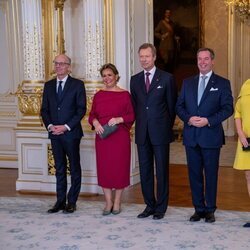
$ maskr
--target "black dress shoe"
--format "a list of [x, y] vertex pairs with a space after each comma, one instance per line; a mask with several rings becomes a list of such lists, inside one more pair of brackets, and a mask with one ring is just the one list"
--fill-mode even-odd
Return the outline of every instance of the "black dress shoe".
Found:
[[205, 216], [205, 222], [210, 223], [216, 222], [215, 221], [215, 217], [213, 212], [207, 212]]
[[159, 213], [156, 212], [153, 216], [154, 221], [155, 220], [158, 220], [164, 218], [164, 215], [166, 214], [162, 213], [157, 212]]
[[60, 204], [56, 203], [52, 208], [47, 211], [49, 213], [56, 213], [60, 211], [60, 210], [64, 210], [66, 205], [63, 203], [64, 204]]
[[149, 216], [154, 214], [154, 211], [153, 210], [149, 210], [145, 209], [144, 211], [137, 216], [137, 218], [144, 218], [149, 217]]
[[204, 213], [200, 212], [199, 214], [199, 212], [195, 212], [190, 218], [189, 220], [192, 222], [193, 222], [201, 221], [199, 220], [205, 217]]
[[250, 222], [248, 222], [244, 224], [243, 227], [246, 227], [244, 228], [249, 227], [250, 227]]
[[64, 213], [73, 213], [76, 209], [76, 205], [74, 204], [67, 204], [63, 212]]

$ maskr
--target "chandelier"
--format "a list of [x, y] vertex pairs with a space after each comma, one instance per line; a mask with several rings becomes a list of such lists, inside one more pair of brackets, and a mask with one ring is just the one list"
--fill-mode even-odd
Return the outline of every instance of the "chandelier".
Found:
[[250, 0], [225, 0], [226, 5], [231, 6], [233, 6], [236, 13], [240, 18], [243, 21], [247, 21], [249, 24], [250, 14]]

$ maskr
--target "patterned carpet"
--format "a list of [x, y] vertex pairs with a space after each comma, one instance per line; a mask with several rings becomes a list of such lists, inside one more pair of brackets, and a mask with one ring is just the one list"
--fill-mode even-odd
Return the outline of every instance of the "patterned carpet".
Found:
[[[235, 141], [227, 141], [225, 145], [223, 146], [221, 150], [220, 161], [220, 166], [223, 166], [232, 167], [234, 162], [235, 155], [237, 142]], [[182, 142], [178, 142], [176, 141], [172, 143], [171, 142], [170, 151], [170, 163], [175, 164], [185, 164], [186, 166], [186, 161], [185, 148], [182, 144]]]
[[136, 219], [137, 214], [143, 210], [144, 206], [136, 204], [127, 204], [123, 205], [121, 214], [115, 215], [102, 216], [101, 214], [103, 203], [99, 202], [79, 202], [77, 211], [72, 214], [63, 214], [62, 212], [55, 214], [47, 214], [46, 211], [53, 203], [52, 199], [44, 198], [40, 199], [32, 198], [2, 198], [0, 200], [0, 250], [21, 250], [34, 249], [38, 250], [43, 249], [77, 250], [84, 249], [88, 250], [119, 249], [148, 250], [151, 249], [157, 250], [194, 249], [204, 250], [208, 249], [221, 250], [229, 249], [232, 250], [249, 249], [250, 244], [249, 229], [241, 227], [250, 217], [250, 212], [239, 212], [218, 210], [216, 213], [216, 222], [212, 224], [208, 224], [203, 221], [192, 223], [187, 220], [193, 212], [191, 208], [185, 208], [169, 207], [164, 219], [155, 222], [151, 217], [144, 219]]

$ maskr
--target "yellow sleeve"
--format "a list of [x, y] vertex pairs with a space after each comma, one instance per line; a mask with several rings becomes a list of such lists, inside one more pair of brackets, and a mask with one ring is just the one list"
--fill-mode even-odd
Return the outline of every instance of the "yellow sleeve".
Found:
[[240, 106], [241, 108], [240, 102], [241, 98], [239, 98], [236, 103], [235, 106], [235, 111], [234, 118], [241, 118], [241, 111]]

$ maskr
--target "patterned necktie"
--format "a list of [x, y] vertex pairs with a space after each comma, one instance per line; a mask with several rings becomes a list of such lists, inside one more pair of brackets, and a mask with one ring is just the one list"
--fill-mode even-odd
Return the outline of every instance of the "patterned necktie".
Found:
[[198, 88], [198, 98], [197, 100], [199, 106], [199, 104], [205, 89], [206, 81], [205, 81], [207, 77], [208, 76], [202, 75], [201, 77], [201, 81]]
[[148, 92], [150, 87], [150, 82], [149, 75], [152, 73], [149, 72], [144, 73], [146, 74], [146, 83], [145, 81], [146, 88], [147, 93]]
[[57, 93], [58, 99], [60, 100], [62, 96], [62, 90], [63, 92], [62, 87], [62, 85], [63, 81], [59, 81], [59, 83]]

